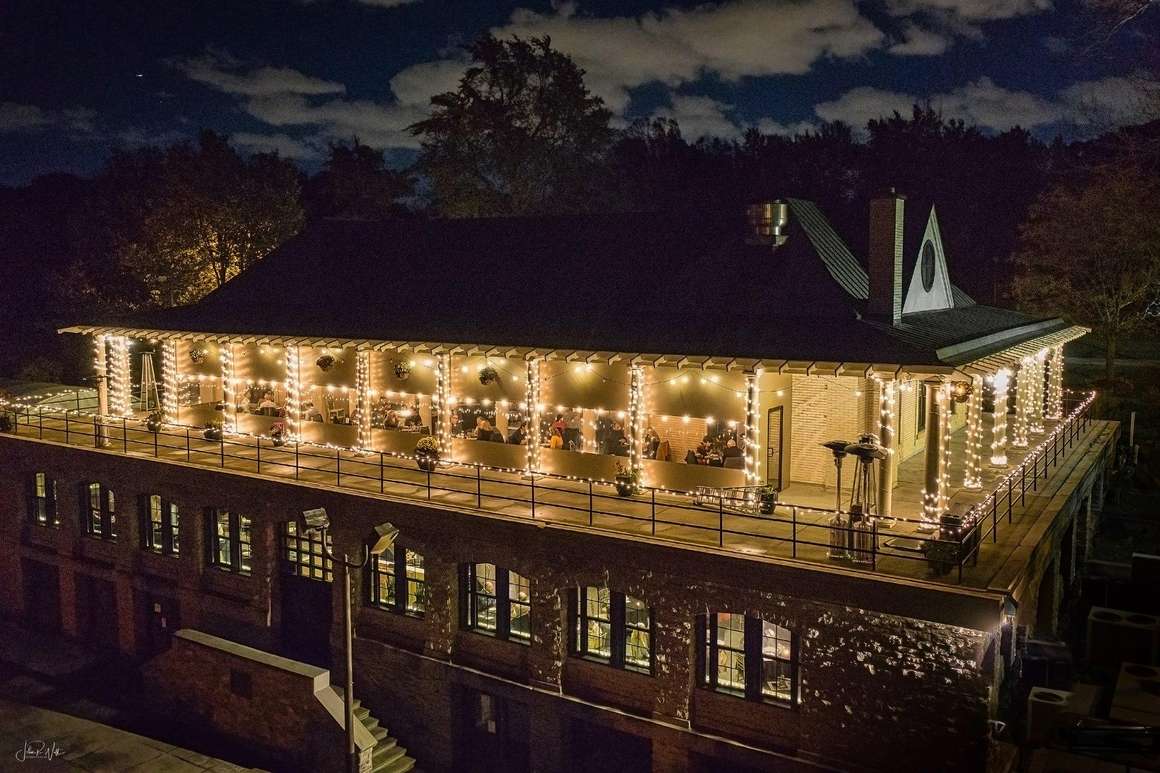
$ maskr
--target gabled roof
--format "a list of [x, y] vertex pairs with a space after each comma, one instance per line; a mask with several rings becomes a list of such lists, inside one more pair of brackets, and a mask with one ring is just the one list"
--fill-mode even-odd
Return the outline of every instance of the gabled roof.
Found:
[[938, 348], [1035, 321], [1017, 312], [974, 306], [953, 309], [953, 318], [911, 314], [898, 328], [863, 319], [868, 286], [866, 271], [824, 214], [812, 202], [791, 199], [788, 239], [776, 249], [747, 243], [744, 217], [707, 211], [696, 217], [651, 213], [469, 219], [329, 220], [316, 223], [194, 306], [146, 314], [118, 325], [140, 330], [391, 341], [415, 341], [619, 352], [654, 352], [722, 357], [944, 366]]

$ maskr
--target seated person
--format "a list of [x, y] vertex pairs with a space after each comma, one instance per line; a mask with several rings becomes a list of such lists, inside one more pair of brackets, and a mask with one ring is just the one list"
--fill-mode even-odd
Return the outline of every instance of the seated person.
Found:
[[406, 427], [418, 427], [422, 426], [422, 419], [418, 402], [417, 402], [405, 412], [405, 419], [404, 423]]
[[737, 445], [735, 438], [730, 437], [727, 441], [722, 454], [725, 460], [726, 459], [744, 456], [741, 450]]
[[658, 449], [661, 442], [659, 435], [651, 425], [646, 430], [644, 441], [644, 457], [651, 459], [656, 459]]
[[527, 435], [527, 422], [525, 421], [511, 431], [507, 440], [508, 444], [521, 445], [525, 442]]
[[310, 400], [302, 404], [302, 410], [305, 421], [318, 422], [323, 422], [323, 416], [320, 410]]
[[694, 451], [691, 449], [687, 451], [684, 461], [687, 464], [691, 464], [695, 465], [701, 463]]
[[258, 413], [268, 416], [273, 416], [277, 415], [278, 409], [278, 405], [274, 402], [272, 392], [265, 392], [257, 406]]
[[387, 429], [398, 429], [400, 426], [400, 418], [397, 412], [393, 410], [388, 410], [384, 418], [384, 427]]
[[[487, 420], [480, 418], [477, 423], [476, 435], [476, 439], [486, 441], [493, 441], [498, 433], [495, 433], [491, 425]], [[499, 441], [502, 442], [502, 436]]]
[[564, 446], [563, 434], [561, 429], [553, 427], [552, 434], [549, 443], [549, 448], [554, 449], [562, 449]]

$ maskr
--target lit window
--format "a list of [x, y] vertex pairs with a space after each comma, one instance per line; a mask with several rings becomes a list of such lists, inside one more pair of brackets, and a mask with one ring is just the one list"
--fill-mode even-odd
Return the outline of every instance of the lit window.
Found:
[[427, 597], [423, 556], [413, 550], [392, 546], [373, 558], [371, 566], [370, 589], [372, 604], [381, 608], [415, 616], [422, 616], [426, 609]]
[[574, 652], [582, 657], [605, 662], [616, 667], [651, 673], [652, 669], [653, 619], [652, 611], [643, 600], [612, 591], [605, 587], [586, 586], [578, 589], [575, 609]]
[[292, 575], [329, 582], [333, 579], [331, 559], [326, 555], [332, 546], [331, 535], [326, 535], [325, 549], [317, 531], [306, 531], [300, 528], [296, 521], [287, 521], [283, 527], [284, 565], [286, 572]]
[[164, 499], [159, 495], [151, 495], [146, 498], [142, 521], [142, 542], [144, 548], [156, 553], [168, 555], [178, 555], [180, 551], [180, 541], [179, 537], [180, 519], [177, 505]]
[[210, 564], [223, 570], [248, 575], [252, 569], [252, 554], [251, 521], [249, 517], [228, 510], [214, 509], [210, 511], [209, 557]]
[[55, 479], [50, 479], [44, 472], [39, 472], [34, 475], [31, 510], [30, 515], [31, 519], [35, 524], [58, 526], [60, 525], [57, 507], [57, 485]]
[[467, 629], [526, 644], [530, 639], [530, 586], [527, 579], [517, 573], [490, 563], [474, 563], [465, 565], [464, 575], [465, 605], [466, 614], [464, 624]]
[[754, 700], [793, 705], [797, 701], [797, 642], [794, 634], [782, 626], [753, 617], [727, 613], [716, 613], [708, 616], [703, 623], [702, 683], [710, 689]]
[[116, 540], [116, 514], [115, 497], [113, 491], [95, 481], [86, 485], [86, 504], [83, 516], [86, 533], [90, 536], [98, 538], [112, 540]]

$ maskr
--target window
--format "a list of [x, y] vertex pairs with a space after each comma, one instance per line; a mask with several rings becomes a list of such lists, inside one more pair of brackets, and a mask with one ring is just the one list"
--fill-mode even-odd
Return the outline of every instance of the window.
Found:
[[84, 520], [85, 530], [88, 535], [98, 538], [112, 540], [116, 540], [116, 513], [114, 492], [101, 484], [94, 482], [87, 484], [85, 491], [85, 507], [82, 516]]
[[605, 587], [586, 586], [578, 589], [576, 600], [573, 651], [582, 657], [607, 663], [615, 667], [650, 673], [652, 669], [653, 612], [643, 600], [612, 591]]
[[210, 509], [209, 514], [209, 560], [210, 564], [223, 570], [243, 574], [249, 574], [252, 568], [251, 518], [234, 512], [221, 509]]
[[792, 705], [797, 702], [797, 638], [791, 631], [774, 623], [738, 614], [716, 613], [708, 616], [704, 623], [701, 671], [703, 684], [710, 689], [754, 700]]
[[180, 551], [179, 527], [180, 523], [178, 506], [156, 494], [146, 497], [142, 522], [142, 540], [144, 548], [156, 553], [168, 555], [178, 555]]
[[425, 611], [427, 599], [423, 556], [413, 550], [392, 546], [379, 555], [373, 556], [370, 591], [372, 603], [376, 606], [393, 611], [420, 617]]
[[330, 535], [326, 534], [325, 549], [318, 532], [302, 530], [296, 520], [284, 523], [283, 538], [285, 569], [289, 574], [302, 577], [329, 582], [333, 579], [332, 562], [326, 553], [331, 549], [332, 543]]
[[57, 487], [55, 479], [50, 479], [44, 472], [37, 472], [34, 476], [30, 517], [33, 522], [40, 525], [60, 526], [57, 506]]
[[510, 570], [488, 563], [465, 564], [464, 576], [465, 610], [464, 626], [471, 630], [527, 644], [530, 639], [530, 586], [526, 578]]
[[932, 241], [927, 241], [923, 246], [921, 254], [921, 281], [924, 290], [928, 292], [932, 290], [935, 277], [935, 251]]

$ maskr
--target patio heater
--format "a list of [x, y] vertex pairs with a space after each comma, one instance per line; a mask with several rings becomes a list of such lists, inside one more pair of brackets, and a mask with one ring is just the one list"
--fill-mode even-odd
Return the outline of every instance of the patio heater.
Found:
[[879, 443], [876, 436], [868, 433], [860, 436], [858, 442], [848, 446], [845, 451], [857, 460], [852, 487], [850, 511], [850, 528], [848, 532], [850, 554], [855, 563], [872, 564], [873, 542], [873, 520], [877, 513], [877, 490], [874, 471], [876, 462], [886, 458], [886, 453]]
[[836, 498], [834, 515], [830, 518], [828, 524], [830, 528], [830, 546], [827, 554], [830, 559], [844, 559], [849, 557], [847, 530], [847, 522], [841, 511], [842, 500], [841, 489], [842, 467], [850, 445], [846, 440], [832, 440], [821, 444], [833, 454], [836, 472], [835, 494]]

